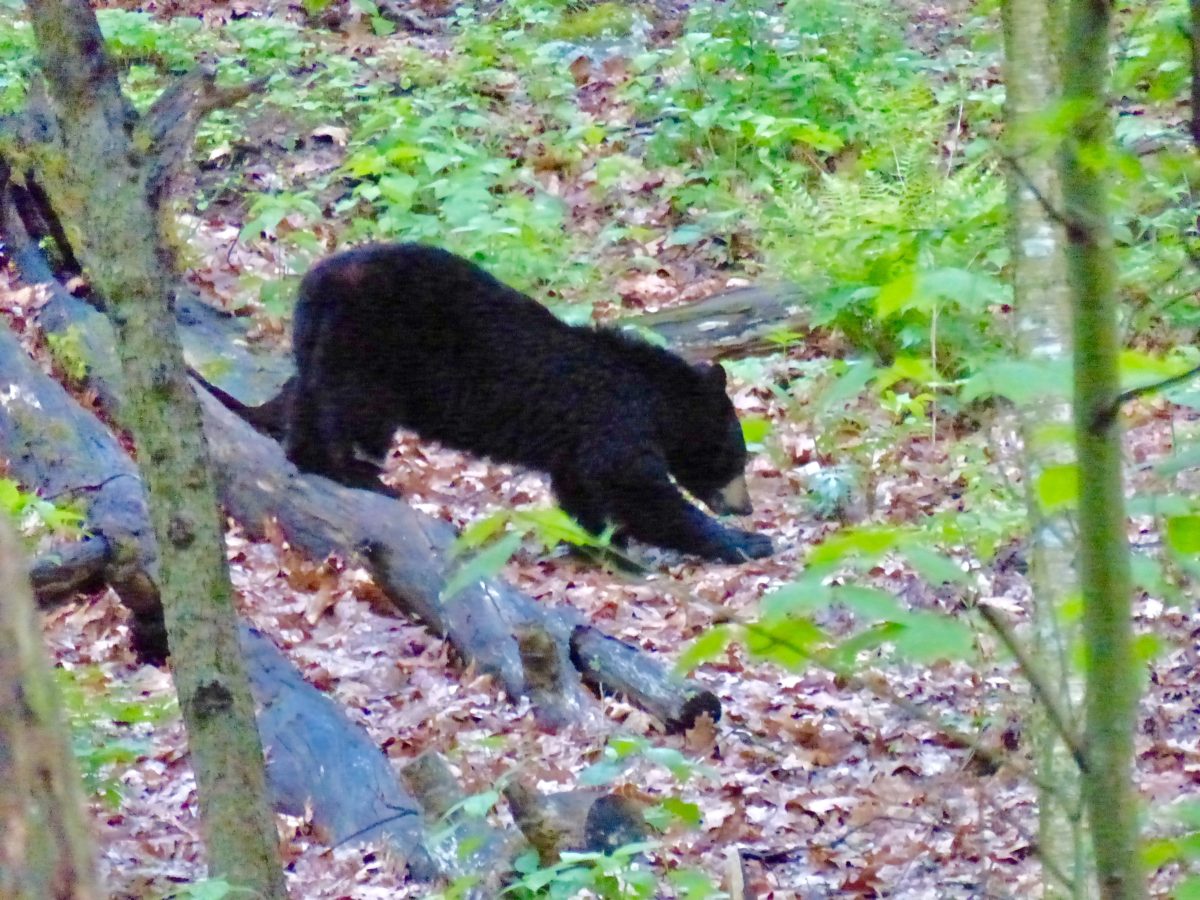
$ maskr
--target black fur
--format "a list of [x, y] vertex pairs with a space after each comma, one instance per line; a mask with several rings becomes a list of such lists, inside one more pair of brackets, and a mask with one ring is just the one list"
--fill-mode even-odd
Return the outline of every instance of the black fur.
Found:
[[721, 490], [743, 475], [746, 449], [720, 366], [693, 367], [666, 351], [615, 331], [567, 326], [539, 304], [452, 253], [418, 244], [366, 246], [330, 257], [313, 268], [303, 280], [294, 320], [294, 351], [298, 373], [288, 419], [286, 451], [297, 467], [357, 486], [378, 488], [377, 471], [398, 425], [454, 448], [548, 472], [562, 507], [587, 529], [599, 533], [609, 521], [639, 540], [719, 560], [735, 562], [771, 553], [768, 537], [724, 527], [685, 499], [671, 479], [717, 510], [722, 510]]
[[294, 376], [284, 383], [278, 394], [259, 406], [249, 406], [209, 381], [195, 369], [189, 367], [188, 371], [190, 376], [224, 406], [244, 420], [259, 432], [281, 443], [284, 441], [286, 432], [286, 418], [292, 404], [291, 393], [295, 387], [296, 380]]

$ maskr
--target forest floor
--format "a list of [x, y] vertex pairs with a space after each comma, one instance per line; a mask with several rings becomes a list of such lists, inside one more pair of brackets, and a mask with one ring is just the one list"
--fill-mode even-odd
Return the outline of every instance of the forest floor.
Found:
[[[667, 832], [655, 859], [666, 869], [694, 866], [728, 889], [734, 866], [743, 865], [748, 887], [759, 897], [1017, 898], [1039, 894], [1044, 876], [1037, 859], [1038, 811], [1032, 782], [1029, 688], [987, 632], [978, 634], [983, 662], [875, 666], [867, 653], [853, 685], [816, 665], [791, 671], [753, 658], [738, 644], [690, 674], [721, 697], [722, 721], [669, 737], [644, 713], [616, 698], [601, 701], [602, 712], [554, 734], [538, 729], [528, 708], [450, 658], [445, 642], [389, 614], [365, 574], [337, 560], [302, 560], [281, 541], [251, 542], [230, 522], [227, 551], [242, 615], [279, 645], [310, 682], [337, 700], [398, 765], [431, 748], [447, 755], [468, 790], [483, 792], [514, 771], [549, 790], [576, 787], [579, 772], [600, 760], [610, 739], [632, 735], [678, 751], [697, 765], [685, 781], [647, 759], [633, 759], [616, 782], [650, 799], [676, 795], [699, 809], [697, 827]], [[838, 340], [823, 336], [770, 357], [732, 367], [731, 390], [739, 413], [771, 422], [770, 438], [748, 466], [755, 511], [743, 525], [770, 534], [780, 551], [771, 558], [736, 566], [706, 564], [638, 548], [657, 568], [647, 576], [616, 575], [566, 554], [523, 549], [501, 575], [545, 605], [571, 605], [608, 633], [669, 659], [716, 622], [754, 619], [763, 595], [796, 579], [808, 551], [838, 526], [813, 514], [807, 482], [836, 461], [818, 449], [817, 424], [805, 415], [810, 360], [837, 350]], [[137, 758], [105, 770], [116, 790], [91, 804], [104, 877], [112, 897], [165, 896], [205, 876], [194, 785], [181, 720], [174, 714], [143, 724], [96, 723], [111, 740], [136, 740]], [[981, 425], [948, 420], [876, 448], [857, 521], [910, 523], [937, 514], [971, 513], [963, 494], [983, 465], [1016, 484], [1021, 476], [1014, 422], [998, 412]], [[1156, 635], [1164, 649], [1150, 662], [1137, 745], [1139, 787], [1153, 818], [1174, 800], [1200, 791], [1199, 613], [1143, 596], [1137, 606], [1138, 630]], [[461, 527], [501, 509], [551, 505], [546, 479], [400, 436], [387, 474], [416, 508]], [[149, 703], [165, 701], [173, 692], [167, 671], [137, 665], [129, 650], [125, 612], [109, 592], [46, 615], [46, 639], [59, 666], [85, 673], [94, 688]], [[354, 844], [329, 849], [301, 818], [281, 819], [292, 896], [307, 898], [426, 897], [429, 888], [405, 884], [403, 865], [375, 847]], [[652, 273], [623, 271], [620, 258], [605, 260], [620, 299], [596, 307], [597, 317], [685, 302], [756, 277], [755, 261], [733, 271], [678, 248]], [[220, 302], [235, 305], [243, 270], [273, 271], [270, 249], [237, 243], [244, 210], [219, 204], [194, 214], [192, 280]], [[1017, 623], [1026, 623], [1030, 594], [1016, 548], [984, 564], [962, 553], [972, 596], [986, 598]], [[866, 577], [909, 607], [954, 616], [965, 609], [961, 588], [931, 588], [900, 559], [876, 565]], [[1148, 402], [1136, 406], [1128, 423], [1130, 459], [1158, 458], [1171, 447], [1177, 412]], [[276, 8], [265, 0], [230, 3], [119, 4], [164, 15], [248, 15]], [[5, 277], [0, 282], [0, 311], [24, 327], [38, 299]], [[1012, 761], [991, 772], [938, 725], [946, 722]], [[287, 154], [288, 168], [331, 168], [339, 162], [327, 143]], [[275, 123], [249, 123], [263, 130], [264, 155], [245, 164], [267, 173], [286, 162], [265, 137]], [[941, 12], [923, 7], [913, 43], [930, 41]], [[835, 634], [852, 626], [850, 614], [833, 609], [820, 622]], [[391, 35], [435, 47], [442, 21], [431, 7], [432, 35]], [[375, 38], [356, 29], [345, 52], [370, 54]], [[283, 341], [280, 321], [262, 315], [263, 341]], [[885, 417], [877, 404], [863, 404], [859, 417]], [[1178, 872], [1164, 871], [1154, 885], [1163, 893]]]

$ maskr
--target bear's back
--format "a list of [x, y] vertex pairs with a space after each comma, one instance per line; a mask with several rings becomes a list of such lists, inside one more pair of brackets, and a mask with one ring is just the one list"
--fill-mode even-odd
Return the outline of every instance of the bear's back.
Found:
[[[308, 367], [315, 384], [341, 383], [341, 399], [394, 412], [399, 424], [450, 445], [496, 458], [544, 466], [557, 456], [576, 452], [572, 441], [552, 437], [558, 432], [580, 435], [581, 420], [607, 423], [649, 399], [641, 364], [644, 353], [663, 353], [638, 341], [565, 324], [543, 306], [467, 261], [441, 249], [417, 244], [384, 244], [363, 247], [337, 254], [315, 266], [303, 280], [293, 323], [297, 363]], [[575, 428], [558, 429], [564, 422], [575, 422]]]

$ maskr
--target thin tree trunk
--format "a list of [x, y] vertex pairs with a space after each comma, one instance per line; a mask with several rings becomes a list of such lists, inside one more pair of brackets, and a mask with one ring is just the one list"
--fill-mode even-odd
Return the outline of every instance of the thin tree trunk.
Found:
[[0, 897], [16, 900], [97, 900], [101, 895], [94, 874], [93, 854], [84, 820], [80, 783], [61, 716], [58, 698], [42, 645], [42, 639], [19, 546], [7, 523], [0, 522], [0, 661]]
[[144, 151], [149, 139], [121, 90], [92, 9], [82, 0], [29, 0], [28, 7], [49, 91], [50, 139], [27, 149], [89, 277], [110, 306], [129, 403], [123, 421], [135, 438], [160, 552], [160, 586], [173, 662], [173, 675], [187, 729], [212, 873], [264, 897], [286, 897], [277, 848], [278, 839], [266, 792], [261, 749], [248, 682], [238, 647], [230, 583], [224, 556], [222, 523], [202, 435], [199, 407], [187, 379], [182, 352], [174, 327], [171, 268], [160, 246], [149, 189], [157, 170]]
[[1064, 100], [1072, 118], [1061, 158], [1074, 322], [1076, 444], [1079, 476], [1080, 563], [1087, 683], [1086, 712], [1087, 770], [1084, 774], [1084, 796], [1092, 835], [1101, 897], [1111, 900], [1131, 900], [1145, 896], [1139, 855], [1136, 804], [1131, 778], [1139, 680], [1132, 651], [1131, 584], [1121, 466], [1121, 438], [1115, 401], [1119, 393], [1115, 258], [1108, 212], [1105, 160], [1111, 147], [1111, 124], [1106, 98], [1111, 3], [1106, 0], [1071, 0], [1063, 64]]
[[1200, 0], [1189, 0], [1190, 14], [1190, 51], [1191, 73], [1191, 108], [1190, 129], [1194, 145], [1200, 149]]
[[[1060, 101], [1059, 77], [1055, 47], [1056, 25], [1046, 0], [1008, 0], [1002, 6], [1005, 50], [1005, 151], [1008, 162], [1009, 241], [1012, 253], [1018, 353], [1021, 357], [1051, 366], [1069, 358], [1071, 350], [1071, 314], [1063, 231], [1051, 216], [1061, 206], [1061, 190], [1051, 141], [1038, 123], [1042, 114]], [[1069, 649], [1078, 638], [1059, 614], [1077, 584], [1069, 538], [1072, 529], [1065, 513], [1055, 515], [1042, 512], [1033, 486], [1049, 467], [1074, 462], [1073, 447], [1059, 436], [1073, 420], [1070, 399], [1047, 391], [1020, 409], [1026, 491], [1031, 526], [1034, 652], [1048, 683], [1058, 690], [1058, 708], [1072, 711], [1080, 704], [1072, 688], [1073, 669]], [[1082, 829], [1081, 773], [1055, 728], [1042, 716], [1034, 735], [1040, 786], [1039, 805], [1039, 852], [1047, 871], [1061, 873], [1068, 882], [1059, 887], [1073, 897], [1083, 897], [1087, 878]]]

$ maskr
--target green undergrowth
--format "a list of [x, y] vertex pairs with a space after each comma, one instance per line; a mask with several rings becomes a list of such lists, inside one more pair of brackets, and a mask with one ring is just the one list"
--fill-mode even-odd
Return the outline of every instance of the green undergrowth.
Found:
[[[986, 4], [960, 26], [946, 26], [935, 50], [914, 50], [899, 8], [880, 0], [752, 1], [732, 5], [699, 0], [684, 15], [680, 33], [666, 41], [655, 35], [656, 10], [649, 4], [579, 5], [561, 0], [515, 0], [497, 7], [463, 4], [441, 40], [416, 42], [392, 33], [358, 48], [344, 36], [282, 17], [248, 17], [209, 27], [194, 17], [167, 19], [119, 9], [99, 10], [104, 33], [136, 106], [145, 109], [170, 77], [188, 70], [197, 58], [214, 61], [225, 84], [265, 78], [265, 88], [234, 109], [215, 112], [201, 125], [196, 158], [212, 171], [228, 167], [228, 180], [207, 179], [200, 207], [238, 187], [250, 203], [241, 240], [284, 244], [287, 276], [302, 271], [330, 240], [411, 239], [442, 243], [552, 303], [611, 299], [613, 275], [658, 267], [657, 257], [685, 252], [731, 271], [791, 277], [805, 289], [813, 325], [835, 328], [884, 366], [909, 356], [903, 380], [932, 387], [942, 403], [954, 400], [961, 380], [1010, 351], [1003, 175], [996, 146], [1003, 92], [994, 76], [1000, 56], [995, 11]], [[1143, 146], [1178, 134], [1177, 105], [1186, 92], [1185, 2], [1125, 4], [1113, 85], [1122, 99], [1118, 149], [1106, 163], [1114, 170], [1117, 228], [1131, 328], [1197, 327], [1200, 315], [1188, 300], [1200, 277], [1187, 261], [1195, 230], [1190, 201], [1197, 163], [1185, 146], [1147, 155]], [[17, 109], [31, 68], [32, 39], [15, 3], [0, 6], [0, 110]], [[238, 162], [264, 150], [275, 178], [242, 184]], [[293, 165], [321, 142], [345, 145], [333, 166]], [[1061, 116], [1048, 116], [1050, 138], [1061, 132]]]
[[118, 808], [122, 795], [124, 773], [140, 758], [150, 751], [150, 734], [153, 728], [178, 715], [178, 708], [173, 695], [154, 698], [147, 698], [112, 680], [97, 668], [87, 666], [70, 669], [55, 668], [55, 675], [69, 725], [73, 751], [82, 775], [86, 791], [113, 809]]

